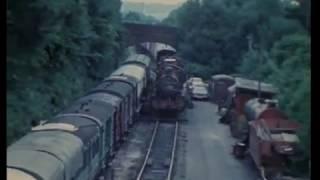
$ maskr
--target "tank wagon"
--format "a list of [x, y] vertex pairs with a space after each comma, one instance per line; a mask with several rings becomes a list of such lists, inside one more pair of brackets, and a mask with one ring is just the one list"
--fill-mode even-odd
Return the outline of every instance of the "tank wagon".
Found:
[[[249, 153], [256, 165], [262, 172], [265, 177], [272, 177], [282, 172], [290, 158], [296, 156], [298, 151], [298, 146], [299, 140], [296, 134], [299, 127], [297, 123], [289, 119], [277, 106], [277, 102], [273, 100], [255, 98], [247, 102], [245, 106], [245, 116], [248, 122], [248, 130], [246, 139], [243, 144], [248, 147]], [[235, 146], [234, 150], [236, 157], [243, 157], [243, 151], [239, 151], [239, 146]]]
[[32, 128], [31, 132], [7, 148], [7, 180], [22, 179], [39, 180], [87, 180], [94, 179], [102, 170], [106, 168], [108, 163], [119, 146], [124, 139], [130, 127], [135, 119], [135, 115], [139, 112], [141, 105], [140, 100], [144, 95], [143, 93], [148, 86], [148, 81], [147, 72], [150, 66], [150, 62], [146, 58], [142, 60], [136, 56], [136, 60], [132, 57], [102, 82], [57, 115], [45, 122]]

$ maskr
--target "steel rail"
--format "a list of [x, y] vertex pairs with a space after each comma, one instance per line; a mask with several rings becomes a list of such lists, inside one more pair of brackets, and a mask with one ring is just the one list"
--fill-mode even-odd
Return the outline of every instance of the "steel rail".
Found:
[[178, 132], [178, 122], [176, 122], [175, 133], [174, 137], [174, 141], [172, 150], [171, 157], [170, 165], [167, 177], [167, 180], [171, 180], [173, 167], [174, 163], [176, 145]]
[[150, 155], [153, 144], [155, 137], [156, 134], [158, 129], [159, 123], [159, 121], [157, 121], [155, 126], [151, 140], [149, 145], [148, 150], [146, 155], [142, 166], [136, 179], [137, 180], [141, 180], [142, 176], [146, 166], [148, 160]]

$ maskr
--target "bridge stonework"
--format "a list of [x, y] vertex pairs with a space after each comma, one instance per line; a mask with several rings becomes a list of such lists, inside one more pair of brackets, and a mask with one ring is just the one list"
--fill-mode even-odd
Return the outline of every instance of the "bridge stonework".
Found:
[[172, 46], [172, 47], [176, 48], [177, 44], [177, 28], [167, 26], [159, 25], [139, 24], [133, 23], [123, 23], [124, 26], [127, 32], [126, 36], [125, 37], [126, 45], [129, 46], [137, 45], [144, 42], [157, 42], [167, 44]]

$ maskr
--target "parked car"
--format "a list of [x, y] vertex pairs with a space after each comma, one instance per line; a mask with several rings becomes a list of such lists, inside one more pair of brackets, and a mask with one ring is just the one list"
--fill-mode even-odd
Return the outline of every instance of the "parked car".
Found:
[[188, 80], [190, 83], [195, 82], [203, 82], [202, 78], [198, 77], [193, 77]]
[[201, 78], [197, 77], [192, 77], [194, 78], [190, 78], [187, 82], [189, 88], [192, 89], [197, 86], [201, 86], [207, 88], [208, 86], [208, 84], [204, 82]]
[[207, 88], [203, 86], [195, 86], [192, 90], [192, 97], [196, 99], [208, 99], [208, 97], [209, 97]]

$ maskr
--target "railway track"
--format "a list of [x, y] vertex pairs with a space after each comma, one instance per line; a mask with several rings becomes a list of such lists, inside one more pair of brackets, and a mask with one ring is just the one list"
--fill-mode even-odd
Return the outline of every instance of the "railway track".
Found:
[[170, 123], [161, 123], [157, 120], [153, 133], [152, 138], [150, 142], [146, 156], [143, 164], [136, 179], [137, 180], [171, 180], [172, 175], [172, 171], [174, 163], [174, 159], [176, 146], [178, 130], [178, 121], [174, 124]]

